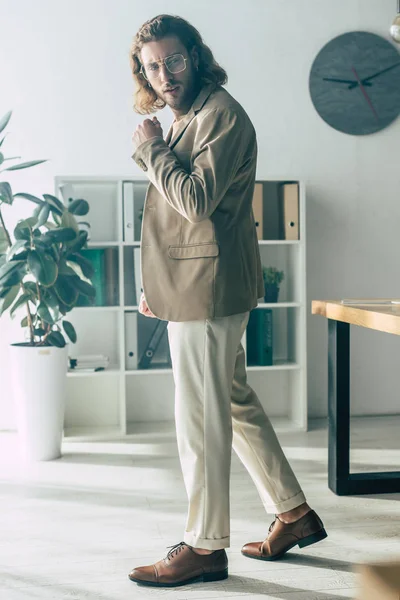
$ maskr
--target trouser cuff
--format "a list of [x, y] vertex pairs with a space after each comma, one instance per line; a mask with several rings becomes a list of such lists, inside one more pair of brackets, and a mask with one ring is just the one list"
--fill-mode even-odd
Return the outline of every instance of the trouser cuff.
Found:
[[208, 550], [216, 550], [224, 548], [228, 548], [230, 545], [230, 537], [226, 537], [217, 539], [212, 539], [202, 538], [192, 532], [185, 532], [184, 537], [184, 542], [188, 545], [196, 548], [200, 548]]
[[302, 491], [292, 497], [277, 504], [270, 504], [264, 503], [264, 507], [268, 513], [280, 514], [294, 509], [307, 501], [304, 494]]

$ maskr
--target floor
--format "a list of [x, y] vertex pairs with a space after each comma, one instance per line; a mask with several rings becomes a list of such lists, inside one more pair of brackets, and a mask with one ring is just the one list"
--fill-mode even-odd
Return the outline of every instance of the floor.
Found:
[[[181, 541], [186, 515], [186, 496], [181, 476], [173, 427], [165, 422], [149, 428], [140, 427], [127, 441], [96, 443], [64, 442], [62, 459], [26, 466], [15, 459], [17, 438], [13, 433], [0, 433], [0, 600], [119, 600], [161, 597], [176, 600], [249, 598], [253, 599], [323, 600], [357, 597], [357, 563], [388, 558], [400, 558], [400, 494], [351, 497], [337, 497], [327, 488], [327, 432], [323, 422], [315, 421], [308, 432], [279, 434], [280, 440], [311, 504], [321, 516], [328, 532], [326, 540], [302, 550], [294, 549], [281, 561], [266, 563], [245, 558], [239, 552], [244, 542], [264, 539], [273, 516], [265, 514], [255, 488], [246, 472], [234, 455], [232, 467], [231, 513], [232, 541], [228, 551], [230, 576], [226, 581], [169, 589], [140, 587], [128, 580], [127, 574], [133, 566], [152, 563], [167, 554], [167, 547]], [[398, 470], [400, 463], [400, 417], [353, 419], [352, 426], [352, 470]]]

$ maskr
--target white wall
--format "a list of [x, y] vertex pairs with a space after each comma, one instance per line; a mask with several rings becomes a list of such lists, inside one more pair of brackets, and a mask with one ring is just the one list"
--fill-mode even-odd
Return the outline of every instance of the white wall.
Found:
[[[258, 178], [300, 178], [306, 182], [308, 191], [307, 221], [308, 235], [308, 300], [349, 296], [400, 296], [397, 244], [400, 220], [399, 165], [400, 120], [379, 134], [358, 138], [342, 134], [327, 126], [314, 111], [308, 92], [308, 74], [316, 53], [333, 37], [350, 30], [366, 30], [386, 36], [396, 8], [394, 0], [239, 0], [220, 1], [154, 0], [70, 0], [62, 3], [51, 0], [0, 0], [1, 41], [0, 46], [0, 115], [13, 108], [14, 113], [5, 150], [27, 159], [44, 158], [52, 159], [43, 166], [13, 175], [14, 190], [40, 194], [53, 191], [53, 177], [57, 174], [142, 174], [131, 157], [131, 134], [142, 118], [131, 111], [133, 86], [129, 70], [128, 51], [132, 36], [144, 21], [164, 11], [184, 16], [198, 28], [229, 76], [228, 90], [242, 103], [256, 126], [259, 143]], [[397, 380], [399, 340], [393, 336], [360, 330], [354, 332], [353, 359], [354, 413], [398, 413]], [[323, 318], [309, 315], [308, 327], [310, 415], [326, 415], [326, 362], [327, 323]], [[21, 335], [18, 324], [0, 320], [0, 428], [13, 427], [12, 392], [9, 385], [7, 345]], [[168, 109], [158, 115], [165, 129], [169, 125], [170, 116]], [[21, 202], [21, 214], [28, 208]]]

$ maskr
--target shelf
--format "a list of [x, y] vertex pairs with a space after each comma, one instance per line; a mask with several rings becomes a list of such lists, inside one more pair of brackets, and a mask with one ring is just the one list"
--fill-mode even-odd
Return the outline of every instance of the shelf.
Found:
[[146, 375], [153, 374], [157, 375], [161, 374], [172, 373], [172, 368], [168, 367], [164, 368], [159, 368], [138, 369], [126, 370], [123, 372], [127, 375], [139, 375], [143, 374]]
[[121, 243], [117, 241], [109, 242], [111, 241], [88, 241], [87, 246], [88, 248], [107, 247], [118, 247]]
[[300, 240], [258, 240], [259, 245], [300, 245]]
[[296, 302], [278, 302], [276, 303], [259, 303], [257, 307], [255, 308], [286, 308], [299, 307], [303, 306], [302, 303]]
[[121, 371], [118, 367], [114, 366], [113, 367], [107, 368], [101, 371], [83, 371], [77, 370], [79, 371], [72, 370], [67, 372], [67, 377], [92, 377], [116, 376], [120, 375]]
[[282, 370], [296, 370], [300, 369], [300, 365], [298, 363], [285, 361], [286, 360], [278, 360], [271, 366], [264, 366], [266, 365], [258, 366], [246, 366], [247, 371], [262, 371], [269, 370], [273, 371]]
[[[96, 281], [98, 293], [94, 306], [77, 306], [69, 316], [78, 334], [77, 343], [69, 350], [77, 355], [102, 354], [109, 357], [110, 366], [102, 371], [68, 371], [66, 383], [67, 393], [64, 423], [64, 441], [124, 440], [130, 425], [137, 424], [140, 431], [145, 422], [173, 421], [175, 388], [167, 335], [163, 336], [155, 357], [146, 370], [137, 367], [158, 320], [146, 318], [139, 313], [138, 301], [142, 292], [140, 251], [142, 246], [140, 214], [145, 202], [148, 179], [129, 176], [72, 176], [56, 178], [56, 196], [63, 190], [63, 198], [85, 198], [90, 204], [90, 214], [77, 219], [91, 223], [86, 251], [100, 275]], [[255, 322], [272, 323], [272, 342], [274, 362], [271, 366], [258, 364], [269, 360], [262, 358], [261, 345], [251, 346], [245, 336], [242, 340], [250, 364], [246, 366], [249, 382], [279, 431], [294, 431], [304, 427], [307, 417], [307, 384], [306, 323], [307, 313], [305, 263], [306, 238], [305, 197], [304, 185], [299, 183], [299, 240], [281, 239], [286, 235], [281, 228], [267, 227], [261, 230], [267, 239], [257, 239], [262, 266], [275, 268], [285, 273], [279, 288], [278, 302], [266, 302], [262, 296], [254, 312]], [[271, 201], [271, 211], [265, 211], [265, 221], [273, 208], [278, 184], [287, 180], [263, 180], [263, 201]], [[259, 349], [253, 358], [254, 348]], [[128, 223], [132, 228], [124, 230]]]
[[99, 311], [103, 311], [112, 312], [121, 310], [121, 306], [77, 306], [73, 308], [74, 312], [75, 310], [84, 311], [92, 310]]

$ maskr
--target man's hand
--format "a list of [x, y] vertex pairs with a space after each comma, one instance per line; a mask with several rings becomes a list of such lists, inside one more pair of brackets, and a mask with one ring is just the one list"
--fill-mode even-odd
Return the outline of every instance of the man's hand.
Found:
[[153, 318], [157, 318], [150, 310], [145, 299], [145, 298], [144, 294], [141, 294], [140, 302], [139, 307], [139, 312], [144, 315], [144, 316]]
[[159, 137], [163, 138], [163, 131], [161, 126], [157, 118], [153, 116], [153, 119], [145, 119], [142, 124], [138, 125], [133, 135], [132, 139], [134, 147], [134, 152], [143, 143], [150, 139], [155, 137]]

